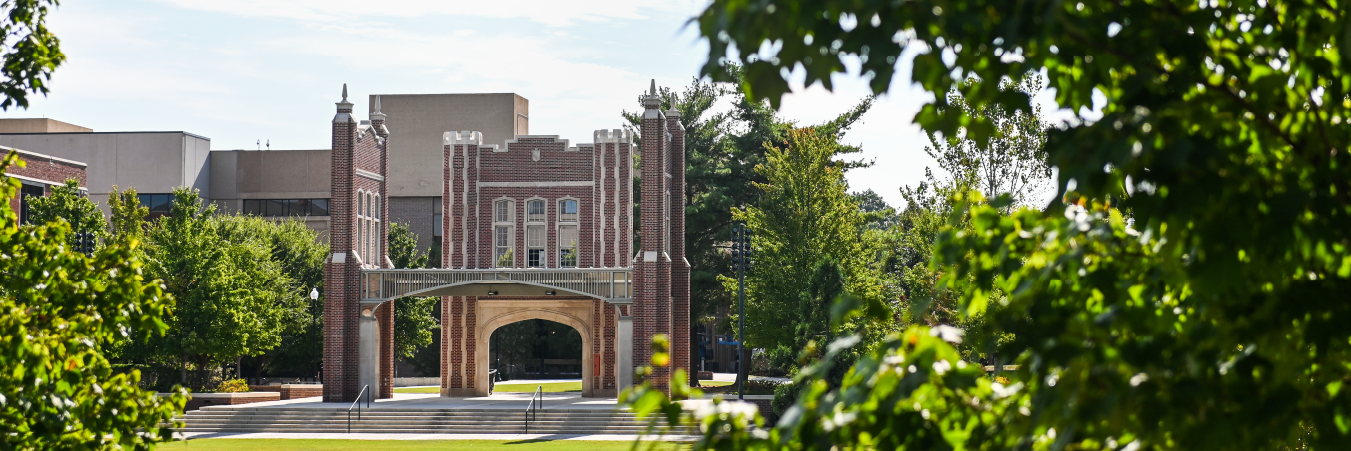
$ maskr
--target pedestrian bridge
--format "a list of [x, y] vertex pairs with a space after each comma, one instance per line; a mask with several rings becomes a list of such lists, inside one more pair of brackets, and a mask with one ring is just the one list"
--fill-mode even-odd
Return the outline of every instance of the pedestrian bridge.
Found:
[[601, 299], [613, 304], [632, 304], [632, 268], [564, 268], [554, 269], [532, 268], [499, 268], [495, 269], [362, 269], [362, 304], [377, 304], [393, 299], [412, 296], [538, 296], [584, 296]]

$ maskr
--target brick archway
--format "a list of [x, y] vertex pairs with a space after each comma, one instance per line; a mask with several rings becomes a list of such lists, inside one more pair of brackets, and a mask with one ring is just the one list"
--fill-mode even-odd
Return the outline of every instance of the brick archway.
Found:
[[[524, 304], [506, 308], [504, 312], [485, 319], [478, 329], [477, 341], [486, 344], [477, 349], [475, 359], [479, 368], [489, 368], [491, 335], [498, 329], [509, 324], [527, 320], [540, 319], [551, 321], [572, 327], [580, 334], [582, 341], [581, 351], [582, 369], [582, 396], [587, 397], [595, 396], [592, 384], [592, 356], [587, 351], [592, 347], [592, 334], [595, 326], [590, 319], [579, 318], [572, 312], [581, 309], [575, 308], [557, 308], [554, 304], [567, 301], [549, 301], [510, 301], [509, 302]], [[477, 376], [481, 379], [476, 386], [481, 387], [480, 391], [485, 392], [488, 385], [488, 375], [486, 370]], [[539, 302], [538, 306], [526, 305], [535, 302]]]

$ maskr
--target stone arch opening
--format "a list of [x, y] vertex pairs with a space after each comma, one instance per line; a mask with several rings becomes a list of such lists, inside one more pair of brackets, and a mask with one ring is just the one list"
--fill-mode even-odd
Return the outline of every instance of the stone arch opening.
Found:
[[[522, 321], [539, 319], [561, 324], [570, 327], [580, 335], [581, 342], [580, 355], [581, 364], [582, 396], [594, 396], [592, 384], [592, 356], [586, 350], [592, 349], [592, 322], [560, 309], [524, 307], [507, 313], [496, 315], [486, 319], [476, 334], [477, 342], [487, 345], [476, 347], [475, 358], [477, 368], [490, 368], [490, 357], [491, 337], [496, 331], [504, 326]], [[486, 395], [489, 379], [488, 371], [481, 371], [476, 375], [477, 383], [481, 395]]]
[[489, 335], [489, 370], [496, 370], [499, 380], [538, 380], [581, 379], [582, 336], [579, 330], [567, 325], [543, 319], [531, 319], [503, 325]]

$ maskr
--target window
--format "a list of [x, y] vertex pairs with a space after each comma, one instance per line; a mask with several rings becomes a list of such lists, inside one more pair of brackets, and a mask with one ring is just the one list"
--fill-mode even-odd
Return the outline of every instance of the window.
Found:
[[577, 267], [577, 250], [578, 230], [576, 225], [563, 225], [559, 227], [559, 267]]
[[242, 213], [250, 215], [272, 217], [307, 216], [329, 216], [329, 199], [243, 199]]
[[21, 186], [20, 213], [20, 222], [23, 224], [28, 224], [30, 220], [29, 203], [29, 197], [45, 197], [45, 187], [41, 185], [34, 185], [24, 184]]
[[559, 221], [577, 221], [578, 213], [578, 201], [566, 199], [559, 201]]
[[138, 194], [138, 202], [149, 209], [146, 219], [151, 220], [170, 214], [173, 200], [173, 194]]
[[546, 239], [545, 228], [543, 225], [527, 225], [528, 267], [535, 268], [541, 268], [545, 266], [544, 260]]
[[542, 200], [532, 200], [527, 202], [527, 221], [534, 222], [541, 222], [545, 221], [545, 202]]
[[[378, 266], [382, 263], [380, 256], [380, 246], [383, 238], [383, 231], [379, 218], [376, 214], [379, 196], [368, 192], [358, 191], [355, 200], [356, 210], [356, 239], [355, 250], [362, 258], [363, 264]], [[327, 201], [324, 206], [326, 208]]]
[[504, 268], [516, 266], [513, 246], [515, 221], [514, 214], [514, 207], [515, 201], [510, 199], [500, 199], [493, 202], [493, 249], [494, 267]]
[[495, 267], [508, 267], [512, 266], [512, 261], [510, 242], [510, 233], [511, 227], [507, 226], [498, 226], [494, 228], [494, 259]]
[[438, 237], [442, 236], [443, 230], [443, 215], [437, 214], [433, 216], [433, 237]]

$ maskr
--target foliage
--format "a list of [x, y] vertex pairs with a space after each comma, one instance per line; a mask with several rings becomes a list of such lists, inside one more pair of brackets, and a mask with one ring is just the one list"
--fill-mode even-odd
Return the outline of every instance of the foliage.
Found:
[[[686, 256], [691, 266], [690, 277], [692, 328], [697, 328], [698, 322], [715, 314], [718, 308], [731, 306], [734, 298], [719, 278], [733, 276], [728, 248], [734, 223], [732, 212], [758, 202], [761, 192], [754, 184], [767, 181], [754, 169], [765, 161], [765, 142], [781, 143], [793, 124], [777, 115], [765, 102], [753, 101], [729, 88], [739, 83], [740, 70], [731, 66], [726, 73], [734, 83], [712, 83], [697, 77], [680, 93], [659, 87], [660, 109], [678, 111], [685, 131], [686, 171]], [[870, 97], [817, 128], [842, 134], [865, 114], [872, 105]], [[641, 111], [623, 113], [636, 136], [641, 122]], [[858, 153], [860, 148], [841, 144], [837, 151], [839, 155]], [[862, 162], [845, 162], [846, 168], [867, 166]], [[725, 101], [731, 105], [727, 112], [717, 112]], [[697, 333], [690, 333], [691, 340], [697, 340]], [[691, 372], [698, 359], [691, 359]], [[637, 99], [641, 106], [643, 96]]]
[[[1351, 366], [1351, 305], [1343, 301], [1351, 290], [1351, 188], [1346, 120], [1351, 111], [1351, 47], [1346, 43], [1347, 10], [1336, 3], [1291, 0], [1086, 2], [1028, 1], [812, 2], [772, 14], [755, 1], [715, 0], [698, 21], [712, 44], [708, 72], [714, 73], [730, 45], [745, 59], [771, 41], [776, 54], [746, 66], [753, 94], [777, 98], [785, 84], [779, 69], [802, 65], [809, 85], [843, 70], [841, 57], [862, 54], [859, 69], [880, 92], [890, 84], [897, 55], [911, 45], [928, 49], [914, 60], [913, 81], [934, 94], [956, 89], [976, 109], [995, 104], [1028, 112], [1027, 95], [999, 89], [994, 83], [958, 84], [966, 75], [997, 81], [1043, 67], [1058, 104], [1081, 116], [1047, 135], [1047, 163], [1058, 168], [1057, 197], [1045, 211], [1000, 212], [1008, 200], [958, 209], [955, 221], [970, 220], [972, 234], [955, 229], [939, 235], [933, 264], [946, 270], [940, 285], [958, 292], [961, 314], [984, 316], [984, 330], [1012, 332], [1023, 386], [997, 388], [975, 371], [936, 371], [902, 339], [874, 351], [901, 353], [916, 367], [907, 398], [884, 389], [853, 397], [847, 388], [802, 397], [800, 407], [837, 413], [778, 425], [782, 446], [861, 448], [886, 438], [886, 448], [1153, 449], [1220, 450], [1266, 448], [1345, 449], [1351, 441]], [[991, 138], [994, 126], [988, 119], [960, 114], [941, 97], [915, 117], [927, 130], [949, 135], [961, 129], [978, 142]], [[863, 382], [899, 377], [884, 356], [876, 365], [860, 361], [852, 371]], [[1095, 93], [1103, 98], [1100, 119], [1085, 118]], [[920, 393], [919, 417], [904, 405]], [[750, 434], [731, 434], [725, 444], [747, 440]], [[969, 338], [989, 342], [989, 333]]]
[[[949, 174], [955, 185], [969, 185], [978, 190], [988, 199], [995, 199], [1002, 195], [1011, 195], [1014, 205], [1030, 205], [1036, 201], [1051, 177], [1051, 169], [1047, 162], [1043, 147], [1047, 125], [1043, 119], [1040, 106], [1032, 105], [1029, 111], [1009, 110], [997, 105], [973, 106], [954, 91], [947, 96], [948, 104], [953, 113], [989, 121], [994, 128], [988, 140], [978, 140], [960, 135], [929, 134], [931, 145], [925, 148], [926, 153], [937, 161], [939, 167]], [[1001, 83], [1001, 90], [1020, 92], [1030, 96], [1041, 90], [1044, 78], [1039, 74], [1031, 73], [1016, 82], [1007, 79]], [[965, 83], [972, 84], [981, 82], [973, 79]]]
[[[171, 430], [166, 426], [182, 409], [187, 399], [181, 389], [165, 399], [138, 388], [140, 372], [115, 374], [100, 349], [120, 337], [158, 335], [166, 328], [160, 318], [174, 304], [157, 282], [146, 281], [141, 272], [142, 262], [133, 251], [137, 243], [110, 243], [88, 258], [63, 245], [73, 232], [67, 222], [54, 222], [19, 228], [13, 211], [0, 208], [0, 268], [0, 321], [0, 377], [0, 448], [24, 450], [47, 449], [149, 449], [152, 444], [171, 440]], [[6, 177], [0, 185], [0, 197], [9, 201], [18, 193], [19, 181]], [[0, 171], [19, 163], [13, 151], [0, 162]]]
[[3, 17], [0, 21], [0, 35], [5, 36], [3, 52], [3, 63], [0, 67], [0, 95], [4, 96], [0, 103], [0, 110], [7, 110], [12, 106], [26, 109], [29, 105], [27, 94], [38, 93], [45, 95], [49, 92], [47, 85], [54, 71], [66, 59], [61, 51], [58, 38], [47, 28], [45, 20], [50, 9], [59, 4], [58, 0], [16, 0], [2, 4]]
[[[865, 252], [861, 233], [864, 217], [854, 200], [847, 192], [843, 163], [835, 160], [839, 147], [836, 136], [811, 128], [789, 130], [782, 147], [766, 145], [766, 163], [757, 167], [757, 173], [767, 181], [755, 185], [762, 193], [758, 203], [734, 213], [734, 219], [745, 222], [752, 233], [753, 265], [746, 277], [747, 303], [747, 344], [768, 350], [785, 349], [794, 357], [812, 341], [827, 343], [831, 336], [827, 322], [830, 303], [844, 290], [878, 296], [874, 263]], [[736, 290], [736, 280], [724, 277], [728, 291]], [[826, 276], [840, 279], [826, 284]]]
[[233, 379], [229, 380], [222, 380], [213, 391], [217, 393], [239, 393], [252, 392], [246, 380], [242, 379]]
[[322, 293], [324, 261], [329, 251], [329, 246], [319, 240], [319, 235], [301, 220], [294, 218], [277, 221], [249, 215], [218, 215], [213, 218], [219, 236], [228, 243], [259, 248], [266, 253], [267, 266], [281, 272], [274, 282], [281, 303], [275, 306], [281, 313], [280, 334], [278, 345], [254, 356], [251, 363], [257, 373], [253, 376], [260, 377], [264, 369], [270, 372], [317, 373], [322, 354], [322, 299], [310, 300], [310, 290], [318, 289]]
[[[395, 356], [408, 359], [417, 357], [421, 349], [433, 343], [433, 331], [439, 330], [439, 322], [432, 314], [439, 301], [438, 297], [408, 297], [394, 300], [394, 330]], [[427, 267], [428, 255], [417, 251], [418, 237], [403, 223], [393, 222], [390, 226], [387, 240], [388, 254], [395, 268], [418, 268]]]
[[[199, 371], [227, 362], [234, 363], [239, 357], [257, 355], [278, 346], [288, 323], [294, 323], [306, 314], [302, 294], [291, 289], [280, 266], [271, 257], [270, 244], [259, 230], [243, 227], [248, 218], [216, 220], [214, 206], [203, 207], [196, 190], [175, 189], [173, 206], [169, 215], [157, 220], [147, 236], [155, 245], [150, 249], [150, 273], [166, 282], [166, 290], [177, 298], [177, 308], [166, 320], [170, 329], [164, 337], [154, 338], [139, 347], [142, 357], [161, 362], [175, 362], [182, 370], [185, 383], [187, 364], [192, 363]], [[193, 381], [194, 385], [201, 386], [206, 381]]]
[[868, 229], [877, 230], [886, 230], [895, 226], [899, 218], [894, 208], [889, 205], [881, 196], [870, 188], [861, 192], [851, 193], [851, 196], [864, 214], [864, 224]]
[[129, 187], [121, 192], [115, 184], [109, 196], [109, 205], [110, 213], [108, 225], [110, 238], [125, 243], [132, 241], [144, 242], [146, 218], [150, 209], [141, 205], [135, 188]]
[[[47, 224], [62, 220], [66, 221], [76, 233], [86, 231], [94, 234], [99, 242], [105, 241], [108, 236], [104, 216], [96, 204], [88, 199], [86, 193], [81, 192], [78, 180], [69, 178], [63, 185], [52, 185], [50, 194], [44, 197], [30, 197], [28, 201], [30, 215], [29, 220], [31, 224]], [[73, 232], [68, 239], [67, 246], [75, 245], [75, 237]]]

